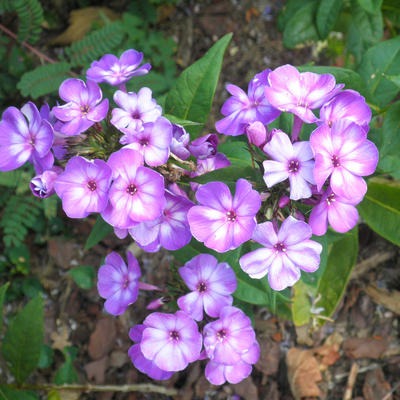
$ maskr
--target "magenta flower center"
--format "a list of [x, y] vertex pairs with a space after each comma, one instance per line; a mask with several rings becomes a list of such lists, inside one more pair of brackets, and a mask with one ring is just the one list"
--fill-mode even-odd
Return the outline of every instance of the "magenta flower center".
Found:
[[89, 190], [93, 192], [94, 191], [97, 189], [97, 185], [96, 181], [92, 180], [90, 180], [87, 182], [87, 186]]
[[218, 340], [222, 342], [226, 337], [227, 335], [227, 333], [225, 329], [222, 329], [218, 331], [216, 335]]
[[129, 282], [130, 283], [128, 278], [126, 277], [124, 280], [123, 284], [123, 288], [125, 289], [129, 286]]
[[142, 138], [140, 141], [141, 146], [146, 147], [149, 143], [149, 142], [148, 138]]
[[137, 187], [133, 184], [129, 184], [126, 189], [126, 192], [131, 195], [133, 196], [137, 191]]
[[134, 111], [136, 112], [132, 113], [132, 115], [131, 115], [133, 119], [141, 119], [141, 116], [139, 112], [138, 111]]
[[291, 160], [288, 165], [288, 171], [291, 173], [297, 173], [300, 167], [300, 164], [298, 160]]
[[82, 115], [84, 115], [88, 114], [88, 113], [90, 109], [89, 105], [83, 105], [85, 106], [81, 106], [80, 108]]
[[236, 221], [237, 217], [236, 213], [234, 212], [236, 211], [231, 210], [226, 213], [227, 219], [228, 221], [232, 222]]
[[333, 193], [329, 195], [326, 200], [328, 206], [332, 205], [330, 204], [334, 202], [335, 202], [336, 198], [335, 200], [335, 194]]
[[276, 253], [282, 252], [286, 252], [287, 249], [284, 243], [279, 242], [274, 245], [274, 249], [276, 250]]
[[206, 283], [202, 281], [203, 282], [199, 282], [196, 288], [199, 293], [203, 293], [206, 292], [207, 288], [207, 287]]
[[339, 167], [340, 165], [339, 157], [335, 155], [333, 155], [331, 159], [332, 163], [334, 167]]
[[178, 342], [180, 338], [180, 336], [178, 332], [174, 330], [169, 332], [170, 340]]

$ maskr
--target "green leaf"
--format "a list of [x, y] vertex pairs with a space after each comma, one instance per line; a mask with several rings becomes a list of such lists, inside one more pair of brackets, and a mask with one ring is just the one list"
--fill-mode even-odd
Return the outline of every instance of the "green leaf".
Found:
[[68, 73], [70, 73], [71, 65], [65, 62], [62, 62], [54, 64], [47, 64], [40, 66], [33, 70], [25, 73], [21, 78], [17, 85], [23, 97], [31, 97], [35, 99], [44, 95], [58, 91], [60, 84], [69, 77]]
[[56, 217], [57, 213], [58, 203], [58, 197], [56, 196], [51, 196], [42, 200], [43, 203], [44, 213], [47, 219], [50, 219]]
[[382, 4], [382, 0], [357, 0], [358, 4], [367, 12], [371, 14], [377, 13], [380, 8]]
[[400, 150], [400, 100], [390, 106], [385, 115], [381, 132], [380, 144], [379, 153], [380, 160], [384, 159], [386, 155], [391, 154], [399, 154]]
[[50, 346], [43, 344], [40, 355], [38, 363], [38, 368], [44, 369], [50, 367], [53, 361], [53, 357], [54, 353], [53, 349]]
[[16, 379], [18, 383], [23, 383], [37, 366], [41, 351], [43, 339], [43, 306], [41, 297], [38, 295], [27, 304], [16, 316], [9, 326], [3, 341], [2, 352], [4, 359], [8, 361], [10, 370]]
[[193, 126], [200, 126], [203, 124], [196, 122], [190, 121], [181, 119], [173, 115], [167, 114], [163, 114], [164, 117], [168, 119], [171, 123], [179, 125], [184, 127]]
[[252, 163], [251, 162], [251, 157], [250, 153], [247, 148], [247, 143], [240, 141], [228, 141], [218, 146], [218, 150], [226, 156], [229, 160], [233, 166], [251, 167]]
[[39, 398], [37, 394], [33, 392], [29, 391], [21, 391], [10, 388], [4, 385], [0, 385], [0, 400], [38, 400]]
[[65, 361], [60, 367], [56, 373], [54, 380], [54, 383], [58, 385], [67, 384], [71, 384], [79, 382], [79, 378], [77, 373], [73, 365], [73, 361], [75, 360], [77, 353], [77, 349], [74, 347], [66, 347], [63, 352], [65, 357]]
[[93, 228], [85, 244], [84, 251], [88, 250], [92, 247], [94, 246], [110, 234], [111, 234], [113, 230], [112, 226], [111, 226], [104, 221], [100, 215], [99, 215]]
[[22, 286], [22, 290], [25, 296], [29, 297], [27, 298], [32, 298], [36, 296], [40, 293], [44, 293], [44, 290], [39, 279], [36, 277], [31, 276], [33, 277], [27, 277], [23, 279]]
[[311, 300], [312, 292], [310, 286], [306, 284], [303, 280], [299, 280], [295, 285], [293, 289], [294, 291], [293, 301], [292, 308], [292, 315], [293, 321], [296, 326], [301, 326], [309, 323], [311, 315], [311, 306], [312, 308]]
[[343, 295], [352, 270], [356, 262], [358, 253], [358, 230], [355, 228], [349, 232], [342, 238], [334, 242], [330, 248], [326, 268], [321, 278], [317, 292], [321, 297], [316, 306], [324, 309], [321, 315], [329, 317], [333, 314]]
[[313, 1], [306, 4], [296, 11], [286, 25], [283, 34], [283, 42], [284, 46], [290, 49], [295, 48], [299, 44], [311, 40], [317, 41], [319, 38], [317, 29], [314, 22], [314, 19], [318, 4], [318, 1]]
[[316, 23], [319, 34], [322, 39], [325, 39], [334, 27], [341, 11], [342, 5], [342, 0], [321, 0], [318, 6], [316, 17]]
[[400, 88], [400, 75], [390, 76], [387, 75], [386, 78], [393, 82], [394, 84]]
[[305, 66], [296, 67], [301, 73], [306, 71], [321, 74], [332, 74], [335, 78], [337, 83], [345, 83], [345, 89], [352, 89], [357, 91], [363, 96], [368, 98], [369, 96], [368, 90], [360, 75], [356, 72], [352, 70], [344, 68], [328, 66]]
[[243, 178], [248, 180], [253, 181], [257, 180], [256, 171], [251, 167], [245, 167], [237, 165], [233, 165], [218, 169], [196, 177], [191, 180], [198, 183], [204, 184], [209, 182], [222, 181], [229, 186], [236, 183], [238, 179]]
[[10, 284], [10, 282], [8, 282], [6, 283], [0, 287], [0, 336], [1, 336], [3, 324], [3, 309], [5, 297], [7, 289]]
[[188, 131], [194, 135], [198, 135], [208, 118], [211, 108], [214, 95], [218, 81], [225, 51], [232, 37], [231, 33], [226, 35], [213, 45], [204, 56], [182, 72], [167, 96], [165, 104], [165, 112], [181, 119], [193, 121], [202, 124], [199, 126], [188, 127]]
[[315, 1], [313, 0], [301, 0], [303, 1], [295, 0], [289, 0], [284, 3], [282, 10], [279, 14], [278, 18], [277, 19], [277, 25], [279, 30], [282, 31], [284, 30], [287, 24], [291, 19], [295, 13], [305, 5], [308, 3], [311, 3]]
[[358, 209], [363, 220], [377, 233], [398, 246], [400, 246], [400, 182], [374, 178], [370, 180], [368, 184], [368, 191], [362, 202], [358, 205]]
[[396, 75], [400, 75], [400, 35], [396, 38], [384, 41], [367, 50], [364, 55], [358, 71], [366, 84], [370, 92], [371, 98], [375, 104], [381, 107], [392, 101], [399, 92], [400, 88], [385, 76]]
[[79, 266], [81, 267], [72, 268], [69, 272], [69, 273], [75, 282], [80, 288], [85, 289], [90, 289], [93, 287], [94, 283], [95, 276], [96, 274], [94, 268], [90, 266]]
[[365, 51], [373, 45], [381, 40], [383, 35], [383, 20], [380, 8], [372, 14], [370, 14], [364, 10], [357, 4], [355, 4], [352, 9], [352, 21], [349, 26], [347, 34], [347, 48], [353, 53], [358, 64], [359, 64]]

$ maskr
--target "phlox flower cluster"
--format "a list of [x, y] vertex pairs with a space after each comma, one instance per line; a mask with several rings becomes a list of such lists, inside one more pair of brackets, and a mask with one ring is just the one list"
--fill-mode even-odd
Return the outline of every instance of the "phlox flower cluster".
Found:
[[[139, 290], [162, 291], [164, 296], [151, 301], [147, 308], [156, 311], [172, 298], [179, 309], [173, 313], [154, 312], [129, 331], [133, 343], [128, 353], [136, 368], [153, 379], [167, 379], [196, 360], [208, 360], [205, 370], [206, 377], [212, 384], [237, 383], [248, 376], [259, 357], [260, 351], [250, 319], [239, 309], [233, 306], [233, 296], [238, 284], [233, 268], [240, 268], [253, 279], [267, 278], [271, 289], [282, 290], [295, 285], [303, 272], [311, 273], [319, 269], [322, 247], [311, 235], [325, 235], [329, 226], [342, 234], [353, 228], [358, 220], [357, 205], [368, 191], [364, 177], [374, 173], [378, 160], [378, 150], [367, 138], [371, 112], [363, 97], [355, 91], [346, 89], [331, 74], [302, 73], [290, 65], [260, 72], [249, 83], [247, 92], [232, 84], [226, 85], [230, 96], [220, 110], [224, 117], [216, 123], [217, 133], [237, 137], [233, 140], [249, 151], [254, 174], [227, 182], [211, 181], [199, 183], [200, 176], [231, 165], [231, 160], [218, 149], [219, 135], [211, 133], [195, 138], [183, 126], [170, 122], [148, 87], [143, 87], [137, 93], [128, 90], [129, 80], [149, 72], [151, 64], [142, 64], [143, 54], [132, 49], [126, 51], [119, 57], [109, 54], [92, 63], [86, 74], [86, 80], [69, 78], [60, 85], [59, 96], [62, 101], [51, 109], [46, 103], [39, 109], [30, 101], [20, 109], [10, 107], [4, 111], [0, 125], [0, 171], [9, 171], [30, 163], [36, 172], [29, 185], [34, 195], [43, 199], [55, 194], [61, 199], [64, 212], [71, 218], [85, 218], [94, 212], [111, 226], [119, 238], [130, 236], [143, 251], [178, 250], [191, 243], [213, 250], [216, 255], [240, 248], [237, 265], [230, 265], [203, 251], [180, 267], [174, 276], [170, 291], [142, 282], [139, 264], [131, 252], [127, 252], [127, 263], [115, 252], [110, 253], [99, 270], [97, 287], [106, 311], [114, 316], [124, 313], [138, 298]], [[278, 117], [283, 114], [293, 121], [291, 132], [280, 129]], [[101, 83], [116, 87], [112, 99], [103, 98]], [[246, 255], [243, 248], [252, 248]]]

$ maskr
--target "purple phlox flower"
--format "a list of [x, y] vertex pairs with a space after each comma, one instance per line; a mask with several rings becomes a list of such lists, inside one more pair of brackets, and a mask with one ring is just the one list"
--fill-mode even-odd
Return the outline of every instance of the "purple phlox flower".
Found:
[[369, 123], [371, 119], [371, 111], [369, 107], [365, 102], [365, 98], [355, 91], [351, 90], [344, 90], [336, 95], [330, 102], [321, 107], [319, 124], [324, 123], [330, 126], [337, 120], [344, 119], [352, 121], [359, 125], [368, 133], [369, 127]]
[[305, 141], [291, 143], [290, 139], [283, 131], [277, 130], [273, 133], [271, 140], [265, 145], [263, 149], [273, 160], [267, 160], [263, 162], [264, 172], [264, 181], [269, 188], [280, 182], [289, 179], [290, 185], [290, 199], [297, 200], [310, 197], [312, 193], [309, 184], [314, 184], [313, 167], [314, 169], [313, 153], [309, 142]]
[[356, 203], [363, 198], [367, 190], [367, 186], [364, 180], [360, 176], [366, 176], [371, 174], [375, 171], [378, 161], [379, 154], [377, 148], [371, 141], [367, 140], [367, 132], [355, 123], [347, 120], [340, 120], [333, 123], [331, 128], [325, 124], [314, 130], [310, 137], [310, 142], [315, 155], [315, 162], [314, 175], [318, 190], [320, 190], [330, 175], [330, 185], [334, 193], [342, 197], [350, 199]]
[[179, 371], [185, 369], [188, 364], [195, 361], [199, 358], [202, 345], [202, 337], [198, 330], [197, 323], [182, 311], [178, 311], [174, 314], [152, 313], [146, 318], [143, 323], [146, 327], [143, 331], [143, 335], [140, 345], [141, 350], [145, 358], [154, 362], [157, 367], [165, 371]]
[[7, 171], [19, 168], [27, 161], [39, 160], [48, 157], [53, 141], [54, 134], [51, 126], [47, 121], [42, 119], [37, 108], [31, 101], [21, 107], [21, 111], [14, 107], [7, 108], [2, 115], [2, 119], [0, 122], [0, 171]]
[[251, 143], [261, 148], [264, 146], [268, 139], [267, 130], [262, 122], [258, 121], [257, 121], [250, 123], [246, 128], [246, 132], [248, 139], [249, 143]]
[[143, 53], [137, 51], [133, 49], [129, 49], [122, 53], [119, 59], [114, 55], [110, 54], [105, 55], [98, 61], [92, 62], [91, 66], [87, 71], [87, 78], [98, 83], [105, 82], [113, 86], [117, 86], [128, 81], [135, 76], [141, 76], [147, 74], [151, 68], [151, 65], [147, 63], [139, 67], [143, 58]]
[[111, 176], [112, 172], [109, 166], [103, 160], [88, 160], [80, 156], [77, 156], [70, 159], [65, 167], [65, 171], [60, 174], [54, 184], [54, 188], [57, 194], [62, 200], [62, 205], [65, 212], [70, 218], [85, 218], [92, 212], [101, 212], [105, 209], [108, 199], [108, 193], [111, 182]]
[[101, 266], [98, 272], [98, 278], [97, 289], [101, 297], [107, 299], [104, 305], [107, 312], [113, 315], [119, 315], [125, 312], [128, 306], [137, 300], [139, 289], [139, 280], [141, 273], [138, 262], [131, 252], [126, 253], [127, 257], [128, 267], [125, 263], [121, 256], [114, 252], [110, 253], [105, 260], [105, 265]]
[[173, 374], [173, 372], [168, 372], [161, 369], [157, 367], [153, 361], [147, 359], [143, 354], [140, 347], [140, 343], [142, 340], [143, 332], [146, 328], [146, 325], [137, 325], [130, 329], [129, 336], [132, 341], [136, 343], [129, 348], [128, 354], [134, 366], [141, 372], [149, 376], [150, 378], [158, 380], [165, 380], [170, 378]]
[[188, 220], [192, 234], [198, 241], [203, 242], [206, 246], [219, 252], [223, 252], [237, 248], [243, 243], [251, 238], [256, 225], [256, 221], [255, 217], [261, 205], [261, 201], [259, 193], [253, 189], [250, 183], [244, 179], [239, 179], [236, 184], [236, 192], [233, 198], [227, 185], [220, 182], [211, 182], [204, 185], [199, 188], [196, 193], [196, 198], [200, 205], [192, 207], [188, 213]]
[[216, 134], [209, 134], [196, 139], [191, 142], [188, 147], [192, 155], [198, 159], [205, 159], [214, 156], [217, 152], [218, 138]]
[[60, 86], [59, 91], [59, 95], [66, 103], [64, 105], [53, 107], [52, 111], [57, 118], [65, 123], [60, 128], [60, 132], [68, 136], [72, 136], [77, 135], [85, 131], [97, 122], [102, 121], [107, 115], [109, 104], [108, 99], [102, 100], [102, 92], [100, 88], [95, 82], [88, 79], [86, 83], [79, 79], [72, 78], [64, 81]]
[[163, 296], [152, 301], [146, 306], [146, 310], [154, 310], [158, 309], [171, 300], [171, 298], [167, 296]]
[[118, 129], [123, 131], [127, 137], [123, 136], [120, 140], [122, 144], [130, 144], [129, 137], [141, 130], [144, 123], [156, 121], [162, 114], [162, 109], [152, 97], [152, 91], [146, 87], [142, 87], [138, 93], [130, 92], [126, 93], [120, 90], [116, 91], [113, 96], [115, 103], [122, 108], [114, 108], [112, 111], [112, 118], [110, 122]]
[[160, 217], [152, 221], [144, 222], [140, 223], [129, 229], [130, 234], [140, 247], [149, 252], [156, 252], [162, 247], [168, 250], [177, 250], [189, 243], [192, 237], [187, 219], [187, 212], [194, 205], [191, 201], [183, 197], [179, 196], [165, 190], [165, 206]]
[[39, 174], [43, 173], [44, 171], [49, 170], [53, 167], [54, 163], [54, 157], [51, 151], [50, 151], [43, 157], [38, 157], [36, 153], [32, 154], [32, 156], [29, 161], [33, 164], [36, 173]]
[[159, 117], [156, 121], [143, 124], [143, 129], [130, 137], [130, 141], [126, 148], [130, 148], [139, 151], [143, 156], [146, 163], [150, 166], [159, 166], [164, 164], [167, 162], [169, 155], [169, 149], [172, 138], [172, 125], [165, 117]]
[[251, 320], [245, 315], [243, 311], [235, 307], [227, 306], [221, 309], [219, 319], [205, 325], [203, 329], [204, 345], [207, 355], [215, 363], [227, 365], [233, 365], [239, 362], [244, 354], [248, 352], [256, 340], [255, 333], [251, 325]]
[[[190, 173], [190, 177], [194, 177], [202, 175], [212, 171], [226, 167], [231, 165], [231, 163], [227, 157], [222, 153], [217, 153], [214, 157], [210, 157], [205, 159], [201, 159], [197, 160], [196, 170]], [[190, 184], [193, 191], [196, 191], [201, 185], [197, 183], [191, 182]]]
[[190, 152], [187, 148], [190, 138], [190, 136], [182, 126], [176, 124], [172, 124], [172, 140], [170, 148], [171, 152], [182, 160], [186, 160], [190, 156]]
[[34, 195], [41, 198], [46, 198], [50, 196], [55, 193], [54, 184], [58, 176], [62, 172], [62, 168], [58, 167], [54, 167], [50, 170], [47, 170], [40, 174], [34, 177], [30, 182], [30, 188], [33, 194]]
[[161, 174], [149, 168], [142, 166], [143, 156], [134, 149], [122, 149], [110, 155], [108, 163], [112, 170], [114, 180], [109, 193], [109, 204], [102, 214], [103, 218], [110, 224], [118, 228], [130, 228], [140, 222], [154, 220], [160, 216], [165, 206], [164, 185], [164, 179]]
[[241, 359], [236, 363], [232, 365], [227, 365], [210, 360], [207, 364], [205, 370], [205, 376], [209, 382], [215, 385], [221, 385], [228, 381], [229, 383], [236, 384], [249, 376], [252, 370], [252, 364], [254, 364], [258, 361], [260, 354], [260, 347], [257, 341], [254, 342], [247, 352], [241, 355]]
[[326, 233], [328, 225], [328, 221], [332, 228], [337, 232], [344, 233], [353, 228], [357, 223], [359, 215], [355, 205], [360, 201], [354, 202], [333, 193], [330, 186], [322, 196], [320, 203], [313, 207], [310, 215], [309, 222], [314, 235], [322, 236]]
[[214, 318], [218, 318], [222, 308], [232, 305], [233, 299], [231, 295], [236, 289], [237, 283], [236, 277], [232, 268], [226, 263], [218, 263], [218, 261], [214, 256], [207, 254], [199, 254], [186, 263], [184, 267], [179, 268], [179, 273], [191, 292], [179, 298], [177, 302], [180, 308], [197, 321], [203, 320], [203, 308], [207, 315]]
[[251, 252], [241, 257], [239, 261], [241, 268], [252, 278], [259, 279], [268, 274], [269, 283], [272, 289], [277, 290], [282, 290], [295, 284], [300, 278], [301, 274], [300, 270], [308, 272], [313, 272], [318, 269], [320, 262], [320, 254], [322, 250], [322, 246], [317, 242], [310, 240], [312, 233], [311, 227], [306, 223], [289, 216], [282, 224], [277, 234], [275, 230], [272, 222], [265, 222], [258, 225], [253, 234], [253, 240], [263, 245], [264, 247]]
[[336, 93], [345, 86], [342, 84], [337, 85], [334, 76], [330, 74], [319, 74], [308, 72], [301, 73], [294, 67], [290, 65], [285, 65], [277, 68], [269, 74], [268, 79], [270, 85], [265, 87], [265, 95], [269, 102], [275, 107], [284, 112], [289, 112], [293, 113], [306, 123], [315, 123], [317, 119], [311, 110], [319, 108], [325, 103], [329, 101]]
[[172, 183], [167, 186], [169, 187], [167, 187], [170, 192], [178, 196], [184, 197], [185, 198], [189, 200], [188, 194], [175, 182]]
[[269, 103], [264, 94], [264, 89], [269, 85], [268, 81], [269, 69], [258, 74], [250, 81], [247, 94], [240, 88], [229, 83], [226, 88], [232, 96], [222, 105], [221, 113], [226, 117], [218, 121], [215, 124], [217, 132], [228, 135], [237, 136], [245, 133], [246, 126], [250, 123], [258, 121], [266, 125], [273, 121], [279, 116], [280, 112]]

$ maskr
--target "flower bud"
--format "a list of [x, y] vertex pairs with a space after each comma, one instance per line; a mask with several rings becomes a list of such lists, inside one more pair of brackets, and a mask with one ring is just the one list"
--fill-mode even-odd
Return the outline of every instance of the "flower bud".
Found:
[[279, 208], [283, 208], [287, 206], [289, 204], [290, 200], [288, 196], [282, 196], [280, 199], [278, 204]]
[[259, 147], [261, 147], [266, 143], [267, 137], [267, 132], [265, 126], [259, 121], [255, 121], [247, 126], [246, 131], [246, 132], [249, 142]]

